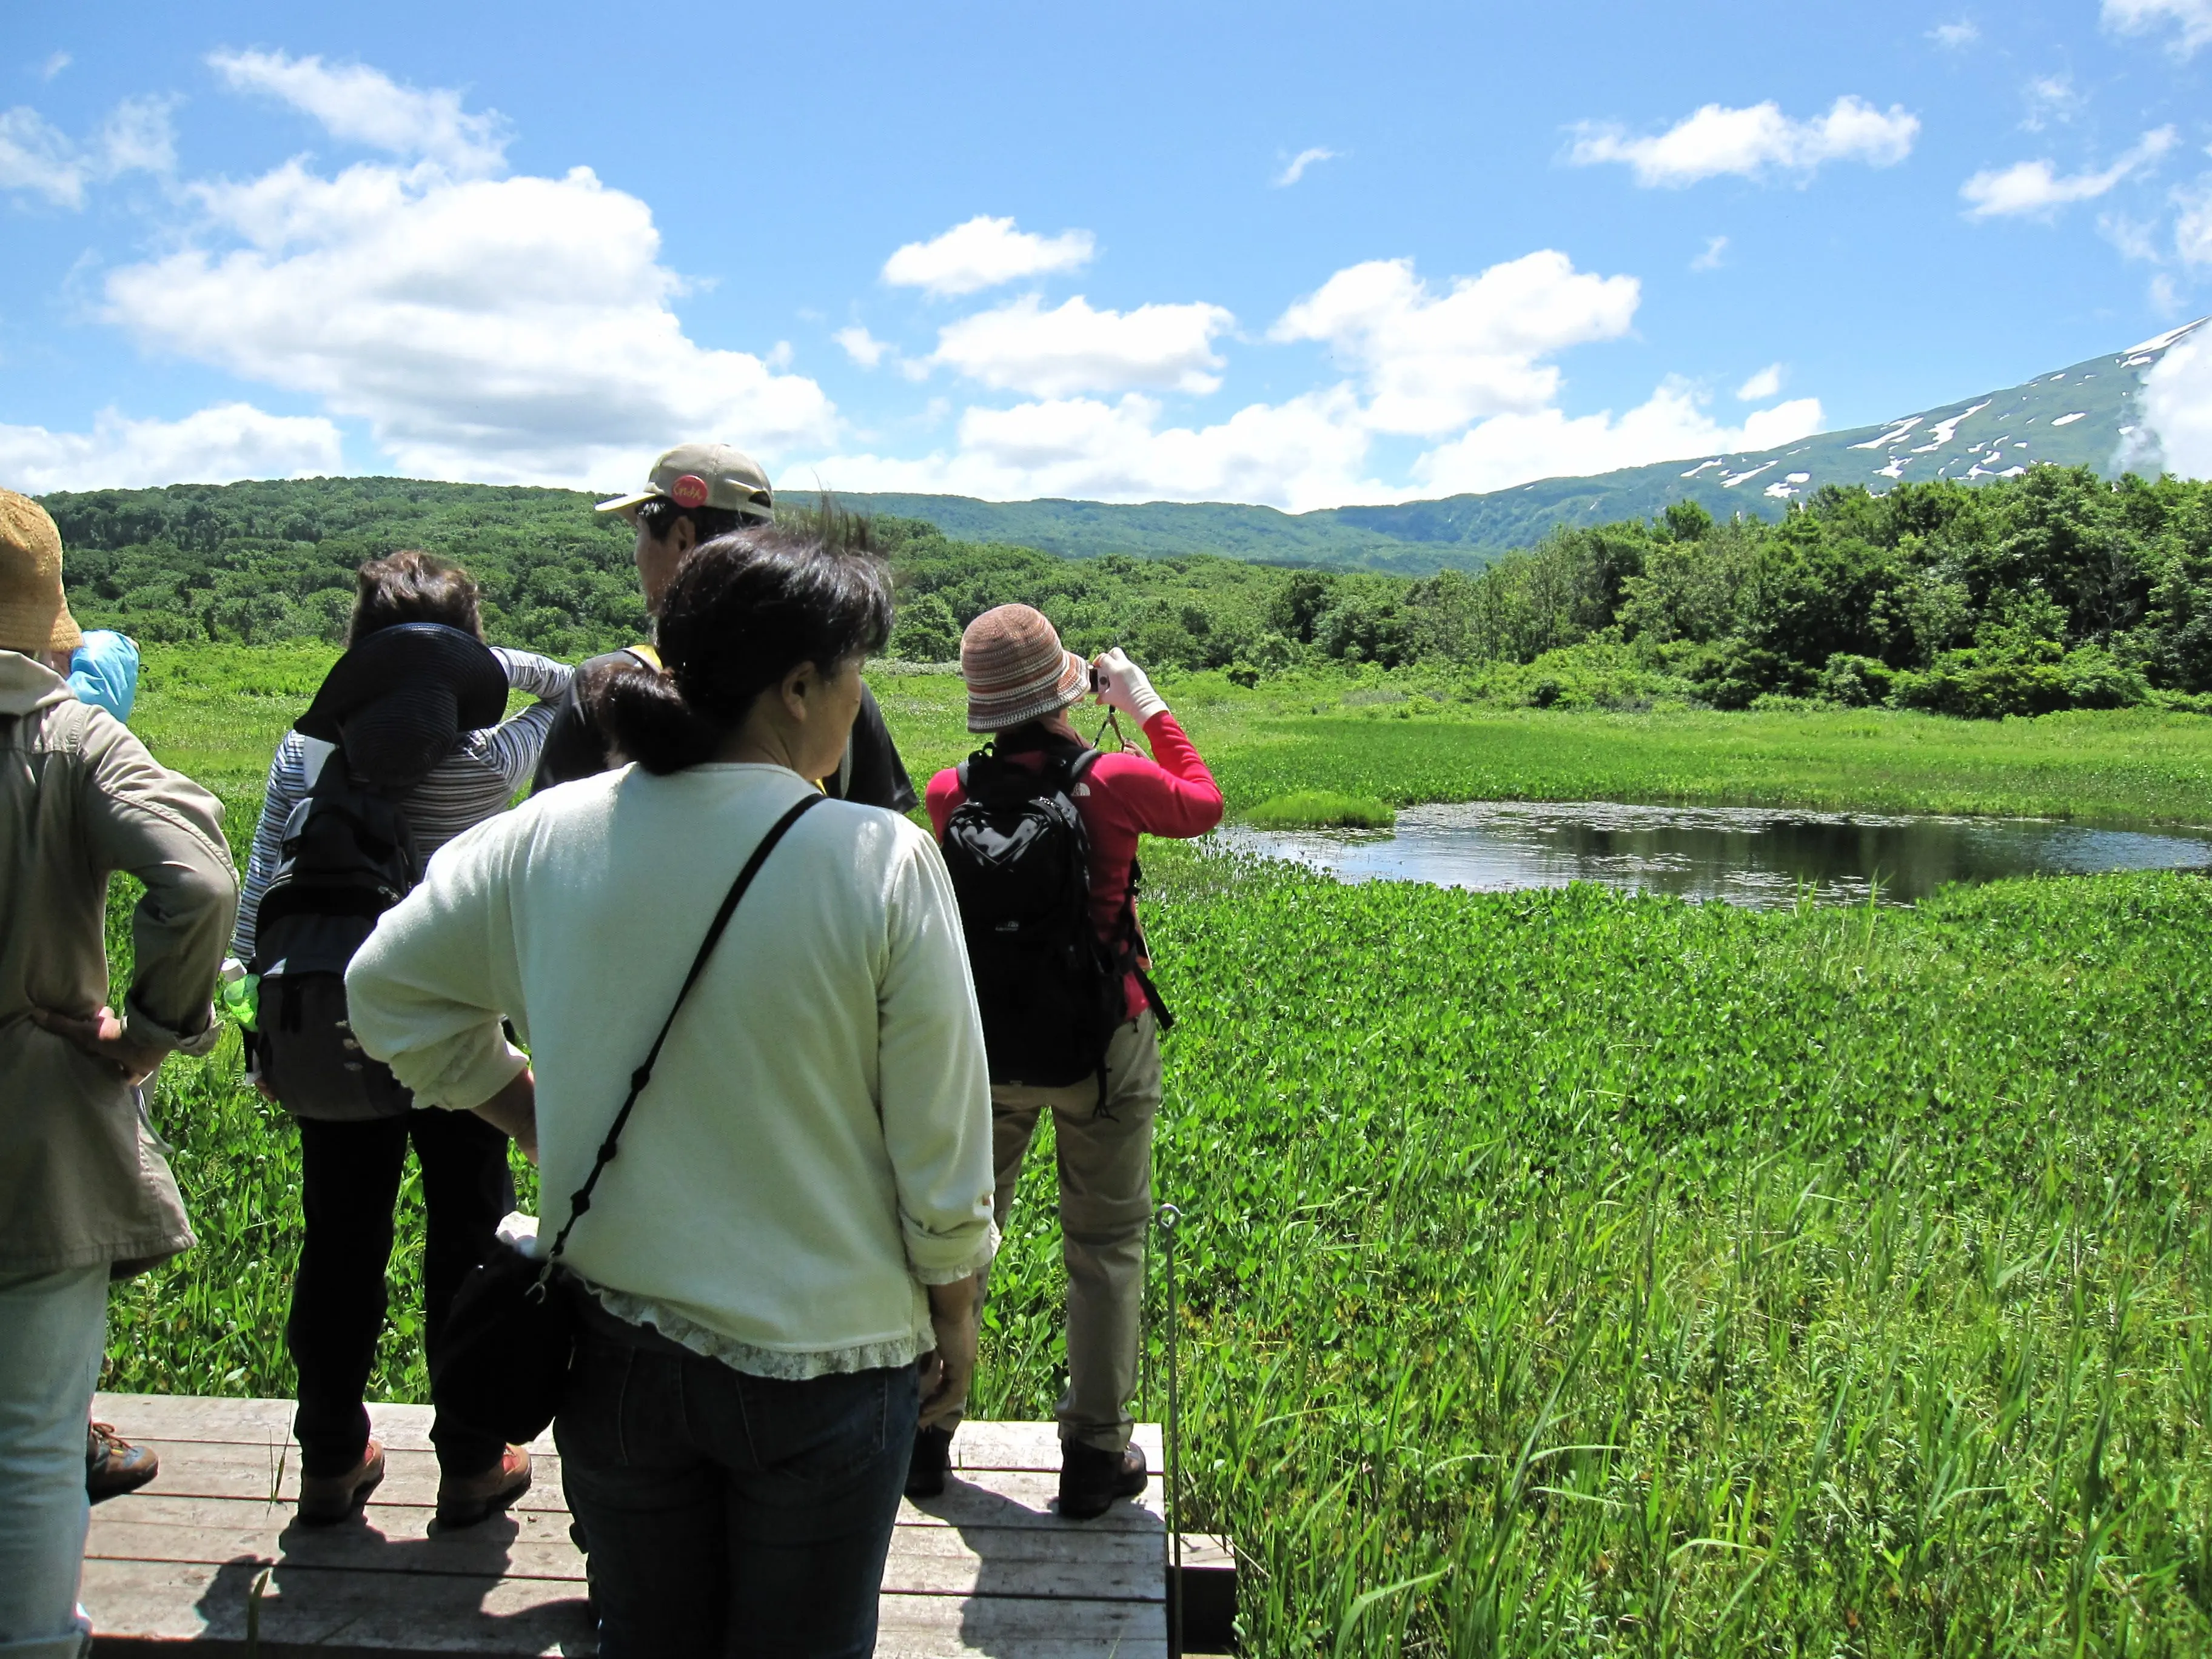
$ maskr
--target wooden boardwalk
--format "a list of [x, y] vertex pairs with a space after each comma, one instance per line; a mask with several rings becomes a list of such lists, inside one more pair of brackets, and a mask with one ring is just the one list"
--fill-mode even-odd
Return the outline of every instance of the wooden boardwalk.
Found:
[[[443, 1654], [590, 1656], [596, 1647], [585, 1601], [584, 1560], [569, 1540], [557, 1457], [548, 1437], [533, 1446], [534, 1486], [510, 1514], [459, 1532], [435, 1534], [431, 1525], [437, 1475], [426, 1407], [371, 1406], [374, 1431], [387, 1449], [387, 1474], [360, 1522], [323, 1529], [293, 1524], [297, 1476], [289, 1401], [101, 1395], [95, 1414], [161, 1454], [161, 1474], [148, 1489], [94, 1509], [82, 1596], [94, 1621], [98, 1659], [171, 1652], [182, 1643], [206, 1654], [246, 1653], [251, 1620], [260, 1659]], [[942, 1499], [902, 1504], [881, 1595], [878, 1656], [1006, 1656], [1012, 1659], [1166, 1659], [1165, 1534], [1158, 1474], [1145, 1498], [1079, 1526], [1054, 1515], [1059, 1447], [1051, 1424], [968, 1423], [954, 1441], [954, 1477]], [[1161, 1467], [1158, 1430], [1148, 1424], [1137, 1431], [1154, 1471]]]

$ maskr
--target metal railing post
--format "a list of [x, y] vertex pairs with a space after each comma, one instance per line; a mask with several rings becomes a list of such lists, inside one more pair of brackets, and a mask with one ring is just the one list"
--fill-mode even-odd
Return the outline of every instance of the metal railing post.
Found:
[[1164, 1445], [1166, 1515], [1170, 1545], [1168, 1589], [1170, 1654], [1179, 1659], [1184, 1650], [1184, 1635], [1182, 1535], [1179, 1488], [1181, 1467], [1178, 1354], [1180, 1322], [1176, 1261], [1177, 1231], [1181, 1218], [1180, 1211], [1171, 1203], [1157, 1207], [1154, 1220], [1162, 1241], [1167, 1306], [1167, 1410]]

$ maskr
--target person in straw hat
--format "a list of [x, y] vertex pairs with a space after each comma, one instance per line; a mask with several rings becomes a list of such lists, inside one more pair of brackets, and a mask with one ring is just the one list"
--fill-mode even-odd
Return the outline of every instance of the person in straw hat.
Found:
[[[1050, 621], [1030, 606], [1007, 604], [974, 618], [960, 646], [970, 732], [992, 734], [991, 758], [1044, 770], [1049, 757], [1079, 761], [1069, 793], [1087, 838], [1090, 923], [1120, 972], [1119, 1024], [1107, 1041], [1102, 1073], [1059, 1087], [993, 1080], [996, 1220], [1003, 1229], [1031, 1138], [1045, 1109], [1054, 1114], [1067, 1309], [1068, 1383], [1057, 1413], [1063, 1449], [1060, 1514], [1085, 1520], [1144, 1490], [1147, 1476], [1142, 1449], [1131, 1445], [1146, 1232], [1152, 1213], [1151, 1140], [1161, 1092], [1160, 1004], [1152, 987], [1135, 903], [1139, 836], [1197, 837], [1219, 823], [1224, 800], [1206, 766], [1144, 672], [1118, 647], [1090, 663], [1064, 647]], [[1138, 723], [1154, 757], [1130, 750], [1090, 757], [1067, 713], [1095, 690], [1098, 702]], [[918, 1436], [908, 1492], [923, 1497], [942, 1489], [951, 1436], [949, 1428]], [[927, 789], [927, 807], [940, 840], [969, 793], [961, 767], [939, 772]]]
[[[103, 1355], [107, 1285], [172, 1257], [195, 1242], [161, 1145], [148, 1124], [143, 1086], [168, 1052], [206, 1053], [220, 1034], [210, 999], [238, 890], [216, 798], [163, 766], [107, 710], [78, 698], [64, 678], [81, 635], [64, 600], [60, 534], [46, 510], [23, 495], [0, 490], [0, 1651], [27, 1656], [76, 1656], [90, 1628], [76, 1601], [88, 1527], [87, 1423]], [[108, 878], [123, 869], [148, 887], [134, 914], [135, 967], [118, 1012], [111, 1005], [104, 929]]]

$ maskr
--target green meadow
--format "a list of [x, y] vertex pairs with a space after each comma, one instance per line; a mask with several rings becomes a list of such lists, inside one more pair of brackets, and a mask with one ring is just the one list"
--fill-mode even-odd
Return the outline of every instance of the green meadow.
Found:
[[[1231, 1534], [1243, 1556], [1244, 1650], [1263, 1655], [2203, 1655], [2212, 1632], [2212, 883], [2168, 874], [1997, 883], [1906, 908], [1742, 911], [1586, 888], [1489, 896], [1388, 882], [1345, 887], [1295, 868], [1167, 846], [1147, 850], [1147, 915], [1164, 993], [1176, 1011], [1157, 1165], [1160, 1195], [1181, 1207], [1186, 1526]], [[2041, 814], [2123, 823], [2212, 822], [2212, 720], [2131, 710], [1972, 723], [1878, 710], [1606, 714], [1470, 708], [1406, 676], [1289, 674], [1247, 690], [1213, 673], [1161, 679], [1242, 816], [1305, 793], [1385, 806], [1453, 798], [1605, 799]], [[281, 1396], [291, 1382], [280, 1336], [297, 1235], [297, 1144], [282, 1116], [240, 1085], [235, 1037], [210, 1059], [166, 1066], [155, 1105], [204, 1243], [116, 1294], [108, 1387]], [[243, 849], [272, 746], [328, 665], [326, 647], [150, 648], [137, 726], [160, 756], [216, 789]], [[1049, 1158], [1032, 1158], [994, 1283], [977, 1409], [992, 1417], [1048, 1417], [1063, 1363]], [[956, 680], [885, 672], [874, 683], [917, 778], [966, 750]], [[422, 1399], [418, 1200], [410, 1188], [377, 1389]], [[1157, 1416], [1169, 1312], [1155, 1274], [1146, 1413]]]

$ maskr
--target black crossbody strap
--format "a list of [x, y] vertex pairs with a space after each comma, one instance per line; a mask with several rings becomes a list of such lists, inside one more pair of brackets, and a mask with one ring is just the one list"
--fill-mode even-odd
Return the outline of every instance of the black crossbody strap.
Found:
[[649, 1083], [659, 1056], [678, 1015], [714, 951], [734, 912], [763, 863], [787, 833], [804, 814], [826, 799], [818, 793], [811, 793], [784, 813], [765, 835], [740, 872], [714, 916], [672, 1007], [641, 1065], [632, 1073], [629, 1093], [608, 1130], [588, 1176], [570, 1200], [570, 1212], [546, 1256], [538, 1283], [544, 1285], [577, 1220], [589, 1209], [594, 1188], [605, 1166], [616, 1156], [618, 1140], [641, 1094]]

